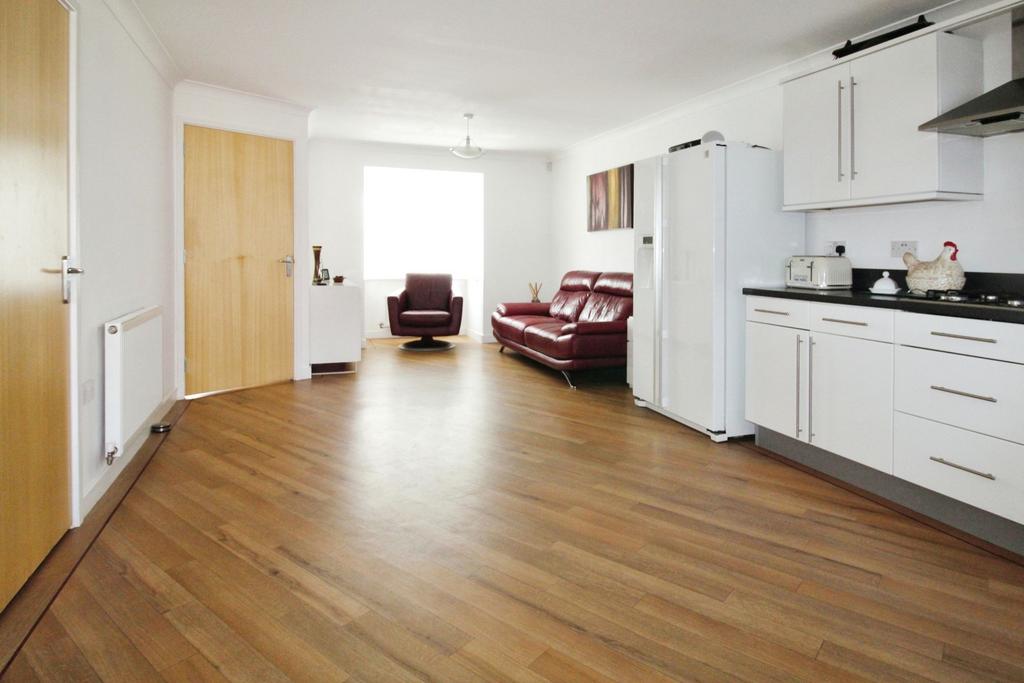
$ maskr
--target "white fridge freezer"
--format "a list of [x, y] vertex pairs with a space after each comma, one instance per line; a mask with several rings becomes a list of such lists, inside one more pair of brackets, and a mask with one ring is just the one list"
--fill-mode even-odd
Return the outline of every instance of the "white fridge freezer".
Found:
[[634, 170], [635, 281], [632, 332], [632, 387], [637, 402], [709, 435], [715, 441], [752, 434], [755, 427], [744, 419], [744, 286], [782, 285], [786, 257], [805, 251], [804, 214], [782, 211], [781, 155], [771, 150], [743, 143], [712, 142], [637, 163]]

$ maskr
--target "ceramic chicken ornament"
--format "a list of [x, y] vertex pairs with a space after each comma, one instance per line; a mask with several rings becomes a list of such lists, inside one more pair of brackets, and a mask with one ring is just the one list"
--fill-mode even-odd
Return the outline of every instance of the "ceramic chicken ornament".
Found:
[[929, 290], [958, 290], [963, 288], [966, 280], [964, 270], [957, 258], [958, 248], [954, 242], [946, 241], [943, 250], [936, 260], [926, 262], [920, 261], [910, 252], [905, 253], [902, 258], [908, 268], [907, 281], [909, 289], [916, 292], [925, 292]]

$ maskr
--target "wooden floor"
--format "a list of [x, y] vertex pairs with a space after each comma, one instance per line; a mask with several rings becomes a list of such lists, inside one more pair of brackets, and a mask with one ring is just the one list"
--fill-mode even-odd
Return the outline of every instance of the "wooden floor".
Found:
[[359, 372], [205, 398], [192, 404], [6, 672], [3, 682], [27, 680], [441, 681], [900, 680], [1024, 680], [1024, 569], [766, 457], [747, 444], [719, 444], [634, 405], [620, 380], [581, 377], [573, 393], [558, 374], [491, 347], [462, 342], [454, 352], [416, 355], [379, 342], [368, 350]]

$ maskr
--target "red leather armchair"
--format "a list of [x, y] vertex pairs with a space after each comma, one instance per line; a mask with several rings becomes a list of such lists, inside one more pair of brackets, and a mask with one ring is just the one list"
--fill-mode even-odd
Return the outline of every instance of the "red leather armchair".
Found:
[[626, 320], [632, 313], [632, 292], [633, 276], [629, 273], [602, 273], [587, 271], [569, 271], [563, 278], [559, 289], [549, 303], [503, 303], [492, 316], [493, 337], [501, 344], [499, 351], [508, 348], [561, 372], [574, 389], [570, 371], [593, 368], [617, 367], [626, 365]]
[[457, 335], [460, 331], [464, 298], [452, 295], [452, 276], [448, 274], [421, 274], [411, 273], [406, 276], [405, 289], [398, 295], [389, 296], [387, 301], [390, 329], [394, 336], [417, 336], [421, 339], [402, 344], [401, 348], [407, 350], [446, 350], [454, 347], [450, 342], [438, 340], [433, 337]]

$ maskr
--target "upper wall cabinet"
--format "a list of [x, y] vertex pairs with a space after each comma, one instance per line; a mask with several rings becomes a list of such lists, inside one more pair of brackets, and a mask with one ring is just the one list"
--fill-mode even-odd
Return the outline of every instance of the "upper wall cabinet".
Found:
[[980, 138], [917, 131], [919, 125], [981, 93], [983, 85], [981, 44], [976, 40], [937, 31], [868, 54], [784, 83], [784, 209], [806, 210], [939, 199], [979, 199], [983, 190], [983, 162]]

